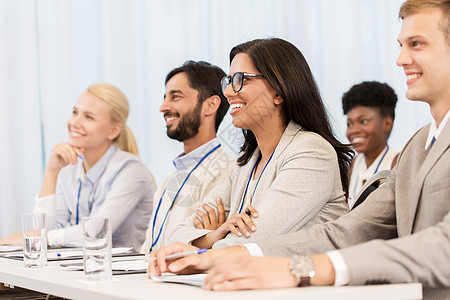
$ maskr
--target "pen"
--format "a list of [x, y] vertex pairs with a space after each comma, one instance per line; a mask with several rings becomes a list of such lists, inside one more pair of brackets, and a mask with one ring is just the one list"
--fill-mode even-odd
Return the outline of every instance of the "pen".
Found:
[[[208, 250], [205, 248], [201, 248], [201, 249], [185, 252], [177, 253], [169, 255], [165, 257], [166, 260], [170, 260], [179, 258], [187, 256], [196, 254], [200, 254], [205, 252]], [[153, 258], [147, 258], [147, 261], [154, 261], [158, 258], [155, 257], [151, 257]]]

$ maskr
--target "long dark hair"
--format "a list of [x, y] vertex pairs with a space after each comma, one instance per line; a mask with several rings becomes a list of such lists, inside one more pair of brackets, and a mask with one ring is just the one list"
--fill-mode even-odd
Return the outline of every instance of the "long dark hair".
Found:
[[[333, 146], [337, 154], [343, 190], [347, 193], [349, 184], [348, 171], [353, 154], [350, 146], [340, 143], [333, 134], [325, 107], [321, 98], [320, 93], [310, 69], [300, 50], [287, 41], [277, 38], [257, 39], [235, 46], [230, 53], [230, 64], [237, 54], [246, 53], [250, 58], [253, 64], [275, 90], [280, 97], [284, 100], [281, 105], [282, 115], [287, 122], [292, 120], [307, 130], [319, 134]], [[245, 141], [241, 149], [242, 154], [237, 161], [238, 165], [243, 166], [248, 162], [257, 147], [256, 138], [251, 130], [245, 129], [243, 131]]]

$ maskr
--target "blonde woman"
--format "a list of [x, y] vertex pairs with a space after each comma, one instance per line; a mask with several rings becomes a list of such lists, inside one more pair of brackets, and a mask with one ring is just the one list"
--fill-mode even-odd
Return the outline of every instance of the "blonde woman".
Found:
[[[82, 246], [81, 221], [83, 217], [95, 215], [111, 217], [112, 226], [112, 238], [113, 246], [132, 246], [137, 250], [144, 240], [146, 228], [152, 211], [152, 201], [155, 185], [151, 174], [137, 156], [138, 152], [134, 136], [126, 124], [129, 110], [128, 102], [124, 94], [115, 86], [105, 83], [90, 85], [80, 97], [73, 108], [73, 112], [67, 123], [69, 138], [67, 142], [60, 143], [53, 148], [44, 175], [44, 179], [41, 191], [36, 201], [34, 211], [47, 213], [48, 223], [48, 242], [50, 246]], [[13, 243], [13, 235], [2, 242]]]

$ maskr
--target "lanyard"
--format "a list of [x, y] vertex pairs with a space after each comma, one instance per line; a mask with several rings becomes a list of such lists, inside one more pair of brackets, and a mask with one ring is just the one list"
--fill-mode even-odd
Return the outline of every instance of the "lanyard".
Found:
[[[258, 164], [262, 157], [261, 153], [260, 153], [253, 167], [246, 185], [239, 209], [238, 213], [241, 213], [245, 200], [245, 199], [250, 181], [257, 164]], [[274, 150], [271, 155], [264, 167], [258, 179], [252, 194], [252, 200], [254, 195], [260, 180], [267, 166], [271, 160], [275, 150]]]
[[378, 164], [375, 170], [373, 175], [375, 175], [377, 172], [381, 164], [387, 153], [389, 149], [389, 146], [387, 146], [387, 148]]
[[188, 174], [184, 180], [182, 184], [175, 195], [169, 208], [164, 218], [163, 222], [161, 226], [158, 234], [156, 240], [154, 240], [154, 235], [157, 216], [162, 202], [163, 197], [166, 191], [166, 188], [164, 191], [159, 201], [154, 217], [152, 227], [152, 244], [149, 252], [151, 252], [152, 248], [156, 245], [159, 239], [162, 232], [163, 227], [166, 221], [168, 215], [172, 208], [173, 208], [175, 201], [179, 194], [181, 190], [190, 176], [199, 165], [211, 154], [221, 146], [221, 144], [219, 144], [211, 150], [204, 156], [200, 159], [200, 160]]
[[79, 185], [77, 198], [76, 215], [76, 225], [80, 224], [79, 223], [79, 204], [81, 188], [82, 182], [80, 178], [79, 181]]
[[[389, 146], [387, 144], [387, 148], [381, 158], [373, 174], [374, 175], [376, 174], [380, 166], [386, 155], [389, 150]], [[354, 189], [354, 197], [356, 197], [356, 191], [358, 187], [359, 175], [358, 175], [355, 182], [356, 183]]]

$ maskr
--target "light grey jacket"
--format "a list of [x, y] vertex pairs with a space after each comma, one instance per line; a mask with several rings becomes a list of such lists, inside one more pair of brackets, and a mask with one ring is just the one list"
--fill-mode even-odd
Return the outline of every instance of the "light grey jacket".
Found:
[[[450, 298], [450, 125], [449, 121], [432, 147], [425, 151], [425, 145], [429, 130], [429, 125], [418, 131], [406, 145], [399, 157], [397, 164], [384, 184], [370, 195], [365, 201], [353, 211], [333, 222], [279, 237], [258, 242], [265, 255], [280, 256], [288, 256], [299, 253], [323, 252], [328, 250], [356, 245], [340, 251], [349, 267], [352, 284], [361, 284], [373, 282], [421, 282], [425, 288], [425, 297]], [[392, 239], [387, 242], [382, 239]]]
[[[247, 243], [262, 238], [269, 238], [306, 228], [335, 219], [347, 212], [344, 192], [342, 188], [336, 152], [332, 146], [319, 135], [305, 130], [291, 121], [287, 127], [277, 146], [272, 158], [262, 175], [251, 203], [259, 213], [259, 217], [253, 219], [257, 229], [250, 238], [238, 237], [231, 233], [222, 240], [216, 243], [213, 247], [222, 247]], [[238, 211], [248, 179], [259, 154], [257, 149], [248, 163], [242, 167], [236, 166], [227, 178], [204, 202], [216, 207], [215, 200], [217, 196], [222, 198], [225, 208], [231, 214]], [[208, 230], [196, 230], [192, 216], [185, 223], [177, 227], [171, 237], [171, 241], [181, 241], [185, 243], [189, 243], [209, 232]]]

